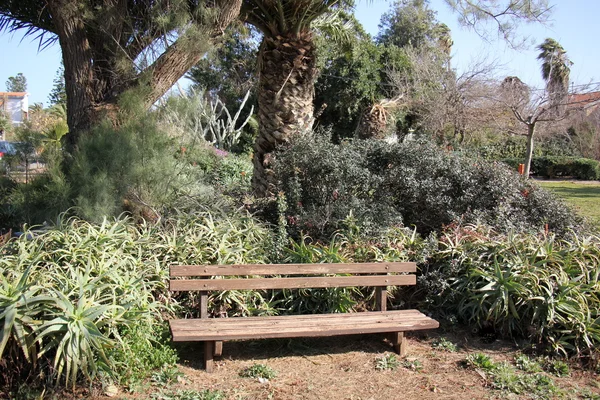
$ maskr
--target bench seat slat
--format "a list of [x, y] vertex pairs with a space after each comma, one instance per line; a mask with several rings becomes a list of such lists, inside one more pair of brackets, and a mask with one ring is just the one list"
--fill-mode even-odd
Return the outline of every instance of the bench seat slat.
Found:
[[[333, 325], [339, 327], [344, 326], [352, 328], [356, 325], [370, 323], [374, 319], [358, 318], [339, 319], [332, 321], [326, 319], [316, 326], [314, 322], [309, 323], [303, 320], [303, 325], [287, 321], [283, 318], [279, 321], [264, 322], [258, 321], [245, 325], [235, 324], [210, 324], [202, 326], [194, 325], [188, 325], [184, 327], [178, 327], [177, 331], [184, 332], [195, 332], [201, 330], [208, 332], [218, 332], [223, 333], [254, 330], [255, 329], [276, 329], [279, 331], [289, 329], [306, 329], [306, 326], [310, 326], [314, 329], [328, 327]], [[422, 321], [423, 317], [414, 315], [416, 316], [405, 317], [401, 320], [404, 322]], [[398, 322], [387, 318], [382, 318], [373, 323], [381, 324], [396, 323]]]
[[370, 275], [366, 276], [351, 276], [317, 277], [277, 278], [219, 279], [201, 279], [179, 280], [170, 280], [170, 291], [191, 291], [198, 290], [202, 291], [223, 290], [247, 290], [270, 289], [286, 289], [343, 287], [374, 286], [416, 285], [416, 275]]
[[415, 310], [403, 310], [401, 311], [369, 312], [338, 314], [291, 316], [267, 317], [255, 317], [171, 320], [170, 325], [173, 341], [201, 341], [303, 337], [314, 337], [391, 332], [399, 332], [437, 328], [440, 323]]
[[395, 318], [401, 318], [422, 317], [424, 314], [417, 310], [411, 309], [407, 310], [397, 310], [381, 312], [377, 311], [319, 314], [286, 315], [280, 316], [261, 316], [243, 317], [209, 318], [203, 319], [197, 318], [172, 320], [179, 321], [177, 327], [183, 330], [195, 330], [216, 324], [224, 326], [238, 326], [243, 327], [247, 326], [262, 325], [270, 323], [281, 324], [292, 324], [299, 325], [317, 323], [317, 324], [324, 323], [323, 320], [333, 319], [340, 320], [350, 320], [358, 323], [361, 319], [370, 320], [374, 320], [374, 315], [378, 314], [385, 318], [390, 318], [390, 314]]
[[371, 263], [349, 264], [338, 263], [330, 264], [272, 264], [268, 265], [262, 264], [236, 265], [172, 265], [170, 268], [170, 276], [174, 277], [193, 276], [231, 276], [254, 275], [290, 275], [323, 274], [379, 273], [394, 272], [416, 272], [416, 264], [409, 262], [383, 262], [381, 263]]

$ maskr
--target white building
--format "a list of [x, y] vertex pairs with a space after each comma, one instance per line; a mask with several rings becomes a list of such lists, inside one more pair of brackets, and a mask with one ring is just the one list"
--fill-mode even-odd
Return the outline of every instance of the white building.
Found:
[[24, 92], [0, 92], [0, 109], [8, 115], [15, 126], [18, 126], [28, 118], [28, 93]]

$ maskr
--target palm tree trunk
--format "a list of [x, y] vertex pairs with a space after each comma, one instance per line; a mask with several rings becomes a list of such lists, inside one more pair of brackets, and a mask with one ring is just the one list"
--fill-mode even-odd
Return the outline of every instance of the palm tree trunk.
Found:
[[258, 85], [258, 104], [259, 135], [254, 147], [254, 171], [252, 183], [255, 194], [260, 197], [268, 196], [272, 189], [272, 154], [278, 145], [285, 143], [294, 135], [303, 134], [311, 130], [314, 120], [313, 114], [314, 84], [317, 73], [315, 47], [311, 32], [302, 32], [296, 35], [270, 37], [266, 35], [261, 45], [259, 57], [260, 73]]

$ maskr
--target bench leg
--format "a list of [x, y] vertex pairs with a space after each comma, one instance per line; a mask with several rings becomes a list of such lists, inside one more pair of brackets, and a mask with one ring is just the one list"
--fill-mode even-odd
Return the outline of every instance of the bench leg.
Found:
[[393, 332], [395, 333], [391, 333], [391, 341], [393, 345], [394, 349], [394, 351], [402, 357], [405, 357], [407, 353], [407, 346], [408, 346], [406, 338], [404, 334], [404, 332]]
[[214, 355], [215, 357], [219, 357], [222, 355], [223, 345], [223, 341], [216, 341], [215, 344], [214, 351]]
[[213, 341], [207, 341], [205, 342], [204, 343], [204, 354], [205, 368], [207, 373], [212, 373], [214, 368], [213, 357], [215, 349], [215, 342]]

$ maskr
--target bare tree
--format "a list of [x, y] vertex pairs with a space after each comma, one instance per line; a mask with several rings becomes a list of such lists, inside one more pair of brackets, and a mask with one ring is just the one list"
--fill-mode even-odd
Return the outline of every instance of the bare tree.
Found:
[[498, 105], [490, 99], [489, 95], [494, 86], [495, 63], [483, 61], [476, 62], [465, 72], [457, 76], [456, 72], [448, 68], [449, 59], [440, 61], [440, 57], [448, 57], [444, 54], [439, 54], [433, 58], [430, 52], [408, 49], [407, 54], [411, 64], [411, 74], [390, 71], [389, 76], [398, 97], [404, 98], [404, 107], [417, 117], [417, 128], [434, 135], [442, 142], [446, 141], [448, 133], [452, 135], [454, 139], [462, 141], [468, 133], [478, 131], [483, 127], [491, 125], [498, 117]]
[[459, 14], [459, 23], [473, 30], [481, 37], [486, 40], [491, 36], [491, 27], [495, 27], [498, 36], [507, 42], [512, 48], [519, 48], [524, 46], [527, 39], [516, 34], [517, 28], [521, 22], [546, 24], [549, 20], [553, 6], [550, 5], [548, 0], [445, 0], [448, 5]]
[[[508, 77], [501, 83], [497, 101], [512, 113], [514, 117], [525, 129], [524, 134], [527, 138], [527, 143], [524, 176], [530, 176], [531, 162], [533, 156], [534, 138], [540, 125], [545, 123], [555, 125], [572, 116], [579, 114], [583, 109], [586, 103], [577, 96], [564, 96], [559, 102], [555, 95], [547, 89], [534, 89], [529, 87], [516, 77]], [[512, 133], [521, 133], [517, 130]]]
[[[592, 159], [600, 160], [600, 107], [597, 106], [587, 107], [591, 102], [579, 104], [579, 111], [573, 113], [568, 119], [568, 126], [567, 134], [569, 139], [583, 156]], [[600, 92], [591, 93], [594, 98], [600, 99]], [[580, 94], [578, 97], [581, 98]]]

